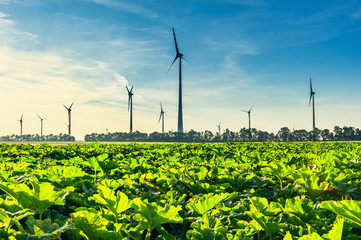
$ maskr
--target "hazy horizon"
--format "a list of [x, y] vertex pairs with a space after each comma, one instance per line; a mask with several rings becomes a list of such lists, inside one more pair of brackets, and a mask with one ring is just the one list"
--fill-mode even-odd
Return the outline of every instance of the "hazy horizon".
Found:
[[165, 132], [177, 130], [178, 82], [178, 64], [166, 73], [175, 56], [172, 28], [176, 31], [179, 50], [190, 63], [182, 62], [183, 88], [183, 122], [185, 130], [218, 132], [217, 125], [221, 122], [221, 128], [236, 131], [244, 127], [248, 129], [248, 115], [240, 110], [248, 110], [255, 104], [251, 114], [252, 128], [276, 133], [281, 127], [312, 130], [312, 108], [308, 106], [310, 77], [315, 94], [316, 127], [320, 129], [347, 126], [360, 128], [361, 116], [361, 45], [361, 1], [340, 2], [316, 1], [311, 4], [304, 2], [295, 3], [286, 1], [274, 2], [259, 0], [214, 0], [205, 2], [183, 1], [141, 1], [77, 0], [49, 1], [31, 0], [0, 0], [0, 84], [2, 103], [0, 136], [20, 134], [19, 119], [23, 113], [23, 134], [40, 134], [40, 120], [37, 114], [44, 118], [43, 135], [67, 133], [68, 112], [63, 105], [69, 106], [73, 101], [72, 114], [72, 134], [78, 140], [90, 133], [121, 132], [129, 132], [128, 94], [125, 86], [133, 86], [133, 131], [150, 133], [156, 131], [161, 132], [162, 125], [158, 123], [161, 101], [165, 114]]

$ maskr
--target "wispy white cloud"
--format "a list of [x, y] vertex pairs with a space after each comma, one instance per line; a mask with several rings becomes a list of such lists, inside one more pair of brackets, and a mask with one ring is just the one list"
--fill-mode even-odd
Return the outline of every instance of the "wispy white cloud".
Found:
[[291, 20], [287, 22], [290, 24], [312, 24], [324, 22], [328, 21], [341, 15], [347, 14], [350, 10], [350, 8], [348, 4], [340, 4], [342, 5], [332, 6], [328, 7], [320, 11], [314, 13], [308, 16], [303, 17], [296, 20]]
[[37, 36], [31, 33], [25, 31], [19, 30], [16, 26], [16, 22], [10, 19], [8, 15], [2, 12], [0, 12], [0, 44], [5, 44], [7, 45], [11, 44], [15, 42], [19, 42], [24, 40], [28, 41], [32, 41], [36, 39], [38, 37]]
[[113, 8], [117, 8], [133, 14], [135, 14], [147, 17], [147, 18], [151, 18], [153, 19], [158, 17], [158, 14], [148, 9], [136, 4], [132, 3], [127, 3], [123, 1], [109, 0], [91, 0], [92, 2], [108, 7]]
[[[46, 98], [48, 103], [55, 103], [63, 99], [67, 100], [76, 99], [80, 102], [88, 102], [92, 100], [112, 99], [119, 100], [119, 93], [115, 91], [128, 83], [125, 77], [113, 70], [107, 68], [106, 64], [88, 60], [80, 63], [78, 60], [66, 58], [55, 53], [47, 52], [38, 52], [18, 51], [5, 47], [0, 47], [0, 61], [3, 63], [0, 67], [2, 89], [7, 89], [8, 98], [14, 98], [14, 96], [21, 98], [31, 97], [36, 102], [41, 102], [41, 99]], [[99, 88], [97, 84], [102, 81], [104, 82]]]
[[16, 0], [0, 0], [0, 4], [2, 4], [6, 5], [12, 3], [16, 3], [20, 1]]
[[221, 1], [226, 2], [239, 5], [244, 5], [248, 6], [257, 7], [266, 5], [266, 2], [262, 0], [223, 0]]
[[209, 35], [208, 35], [203, 38], [203, 43], [207, 45], [211, 50], [218, 51], [231, 51], [238, 54], [248, 54], [252, 55], [260, 53], [259, 52], [259, 51], [256, 46], [256, 45], [246, 41], [242, 41], [237, 39], [237, 41], [233, 40], [226, 40], [216, 39], [216, 38]]

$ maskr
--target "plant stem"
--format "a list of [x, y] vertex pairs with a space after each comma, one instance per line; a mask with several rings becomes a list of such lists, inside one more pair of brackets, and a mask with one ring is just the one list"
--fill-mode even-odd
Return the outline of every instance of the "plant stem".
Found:
[[145, 237], [145, 240], [149, 240], [151, 236], [151, 230], [149, 229], [148, 228], [147, 233]]

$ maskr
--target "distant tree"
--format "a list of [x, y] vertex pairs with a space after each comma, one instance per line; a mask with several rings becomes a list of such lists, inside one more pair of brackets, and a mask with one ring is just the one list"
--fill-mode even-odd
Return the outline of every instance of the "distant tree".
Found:
[[289, 128], [287, 127], [283, 127], [278, 131], [277, 135], [276, 135], [279, 140], [279, 141], [286, 142], [290, 140], [291, 132]]
[[342, 139], [342, 130], [339, 126], [335, 126], [334, 129], [334, 140], [339, 141], [343, 140]]
[[[203, 141], [205, 142], [209, 142], [213, 141], [214, 137], [213, 133], [211, 131], [207, 130], [205, 130], [202, 134]], [[218, 134], [219, 136], [219, 133]]]
[[331, 130], [325, 129], [323, 130], [322, 130], [320, 134], [322, 139], [322, 141], [333, 141], [334, 137], [332, 132], [329, 131]]
[[248, 141], [249, 139], [249, 130], [245, 128], [241, 128], [239, 132], [239, 141], [244, 142]]
[[356, 140], [355, 128], [353, 127], [348, 127], [344, 126], [342, 129], [342, 140], [346, 141], [350, 141], [351, 139], [351, 141]]
[[296, 130], [292, 132], [292, 134], [294, 141], [309, 141], [309, 139], [308, 132], [306, 130], [302, 129], [298, 130]]

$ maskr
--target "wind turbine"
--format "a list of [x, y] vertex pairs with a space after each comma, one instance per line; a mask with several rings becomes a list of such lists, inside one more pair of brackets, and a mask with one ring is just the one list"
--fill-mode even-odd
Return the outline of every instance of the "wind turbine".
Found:
[[240, 110], [247, 113], [248, 113], [249, 123], [249, 141], [251, 141], [251, 121], [250, 117], [251, 111], [255, 104], [247, 111], [245, 110]]
[[183, 58], [186, 61], [188, 62], [183, 56], [183, 54], [179, 51], [176, 39], [174, 28], [172, 28], [176, 51], [176, 55], [171, 65], [168, 70], [169, 71], [177, 59], [179, 59], [179, 91], [178, 110], [178, 132], [183, 132], [183, 123], [182, 104], [182, 73], [181, 69], [182, 64], [181, 63]]
[[129, 91], [129, 89], [127, 85], [126, 87], [128, 94], [128, 112], [130, 108], [130, 133], [132, 133], [133, 128], [132, 113], [132, 100], [133, 92], [132, 94], [133, 87], [133, 85]]
[[17, 120], [20, 122], [20, 135], [22, 139], [22, 129], [23, 119], [22, 121], [23, 117], [23, 113], [20, 119], [21, 120]]
[[46, 120], [48, 118], [41, 118], [38, 114], [38, 116], [41, 121], [41, 138], [43, 135], [43, 120]]
[[218, 128], [219, 136], [221, 136], [221, 121], [217, 126]]
[[160, 104], [161, 110], [159, 120], [158, 122], [160, 122], [161, 118], [162, 120], [162, 134], [164, 134], [164, 115], [165, 111], [164, 113], [161, 102]]
[[68, 128], [68, 135], [71, 136], [71, 109], [73, 105], [73, 103], [68, 107], [67, 108], [64, 104], [63, 106], [67, 109], [68, 112], [69, 124], [67, 124]]
[[312, 88], [312, 82], [310, 77], [310, 91], [309, 106], [310, 106], [312, 100], [313, 117], [313, 140], [315, 140], [315, 113], [314, 98], [315, 93]]

